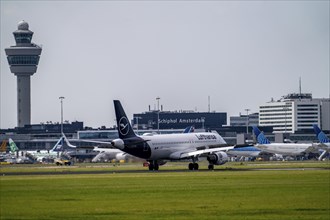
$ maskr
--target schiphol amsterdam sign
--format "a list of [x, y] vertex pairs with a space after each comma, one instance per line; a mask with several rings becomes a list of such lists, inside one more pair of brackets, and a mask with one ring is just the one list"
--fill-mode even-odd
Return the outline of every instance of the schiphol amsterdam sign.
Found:
[[159, 119], [159, 124], [176, 124], [178, 123], [183, 124], [190, 123], [188, 124], [197, 123], [204, 123], [205, 121], [205, 119], [204, 118], [200, 118], [188, 119], [176, 118], [178, 119]]

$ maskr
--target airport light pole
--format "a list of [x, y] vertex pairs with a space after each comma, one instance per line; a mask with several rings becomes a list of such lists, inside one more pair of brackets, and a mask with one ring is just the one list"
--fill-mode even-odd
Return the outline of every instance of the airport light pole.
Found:
[[249, 113], [250, 109], [245, 109], [246, 113], [247, 111], [247, 115], [246, 128], [246, 133], [248, 134], [249, 118], [248, 111]]
[[[201, 118], [202, 122], [202, 129], [204, 129], [204, 126], [205, 117], [203, 117]], [[206, 130], [204, 130], [204, 131], [205, 131]]]
[[138, 120], [143, 118], [140, 117], [138, 116], [135, 117], [137, 124], [136, 122], [137, 126], [137, 130], [136, 128], [137, 134], [139, 129], [138, 124], [139, 126]]
[[157, 118], [157, 125], [158, 135], [159, 133], [159, 112], [160, 114], [159, 103], [160, 97], [156, 97], [156, 99], [158, 103], [157, 106], [158, 104]]
[[61, 103], [61, 134], [63, 134], [63, 99], [66, 98], [62, 96], [58, 98], [62, 101], [60, 101]]

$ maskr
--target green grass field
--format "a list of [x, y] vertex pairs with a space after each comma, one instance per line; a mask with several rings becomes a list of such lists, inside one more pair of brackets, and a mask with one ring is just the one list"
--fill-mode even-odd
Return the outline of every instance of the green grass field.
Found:
[[[4, 175], [0, 177], [0, 187], [1, 197], [0, 212], [1, 219], [241, 219], [330, 219], [330, 169], [316, 170], [305, 169], [295, 170], [234, 170], [240, 164], [233, 164], [224, 170], [211, 172], [202, 171], [158, 172], [126, 173], [112, 172], [105, 174], [76, 174], [54, 175]], [[122, 166], [110, 169], [133, 169], [134, 166]], [[1, 167], [2, 174], [7, 169], [16, 169], [11, 167]], [[255, 166], [267, 166], [265, 162]], [[303, 167], [316, 167], [311, 164]], [[250, 167], [247, 163], [242, 167]], [[329, 168], [329, 162], [324, 165]], [[273, 163], [272, 168], [277, 165]], [[88, 170], [93, 168], [87, 166]], [[170, 168], [164, 166], [165, 170]], [[168, 166], [173, 169], [177, 168]]]

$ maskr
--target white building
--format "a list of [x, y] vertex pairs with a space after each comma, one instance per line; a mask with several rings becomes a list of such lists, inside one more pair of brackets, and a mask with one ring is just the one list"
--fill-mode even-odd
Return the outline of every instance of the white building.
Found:
[[311, 130], [314, 123], [320, 125], [323, 130], [330, 130], [330, 116], [329, 99], [313, 99], [311, 94], [297, 94], [293, 93], [295, 94], [290, 94], [277, 101], [272, 101], [263, 105], [259, 107], [259, 126], [273, 126], [274, 133], [293, 133], [306, 130]]

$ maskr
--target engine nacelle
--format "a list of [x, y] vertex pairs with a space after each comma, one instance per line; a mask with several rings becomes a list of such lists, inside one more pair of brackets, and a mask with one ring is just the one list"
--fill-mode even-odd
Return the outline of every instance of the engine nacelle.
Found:
[[126, 158], [127, 154], [123, 152], [121, 153], [117, 153], [115, 157], [116, 157], [116, 160], [121, 161], [122, 160], [126, 160]]
[[124, 146], [124, 141], [121, 139], [116, 139], [112, 141], [111, 140], [111, 145], [116, 148], [118, 149], [122, 149], [120, 150], [124, 149], [125, 145]]
[[210, 164], [217, 165], [221, 165], [226, 163], [227, 161], [228, 163], [228, 155], [224, 152], [216, 152], [218, 153], [214, 153], [207, 156], [207, 160], [208, 160]]

